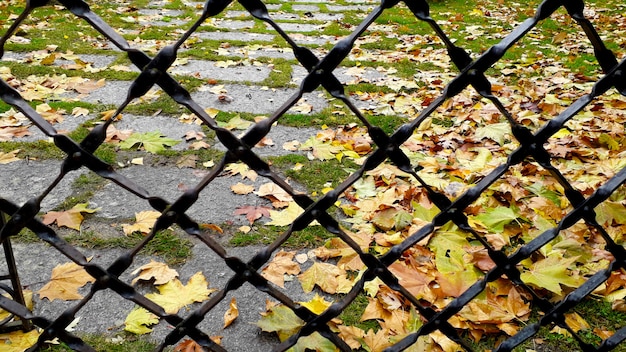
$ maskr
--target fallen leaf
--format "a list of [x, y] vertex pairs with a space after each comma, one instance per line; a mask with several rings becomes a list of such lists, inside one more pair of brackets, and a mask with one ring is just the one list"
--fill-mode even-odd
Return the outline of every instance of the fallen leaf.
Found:
[[79, 107], [75, 107], [72, 111], [72, 116], [77, 117], [84, 116], [88, 116], [89, 112], [89, 110], [85, 108]]
[[224, 325], [223, 327], [224, 329], [231, 325], [237, 318], [239, 314], [239, 312], [236, 303], [236, 299], [233, 297], [230, 302], [229, 309], [225, 312], [224, 317]]
[[173, 351], [176, 352], [203, 352], [205, 351], [204, 347], [203, 347], [193, 340], [189, 339], [186, 339], [182, 341], [177, 345], [176, 346]]
[[0, 164], [6, 164], [17, 161], [22, 160], [17, 157], [17, 155], [20, 151], [20, 149], [17, 149], [10, 152], [4, 153], [5, 152], [0, 152]]
[[176, 314], [182, 308], [195, 302], [201, 302], [206, 300], [212, 292], [217, 291], [214, 289], [208, 289], [208, 283], [201, 271], [191, 277], [186, 285], [183, 285], [178, 279], [174, 279], [163, 285], [157, 287], [159, 293], [155, 293], [145, 294], [147, 298], [160, 305], [169, 314]]
[[145, 234], [149, 234], [153, 227], [157, 219], [162, 213], [155, 211], [143, 211], [135, 214], [136, 223], [132, 224], [122, 224], [123, 231], [126, 235], [130, 235], [135, 232], [139, 232]]
[[131, 273], [131, 275], [135, 275], [140, 274], [130, 283], [134, 285], [139, 280], [149, 281], [154, 279], [154, 285], [162, 285], [174, 279], [179, 275], [177, 271], [170, 268], [167, 264], [151, 260], [149, 263], [142, 266]]
[[40, 332], [38, 329], [33, 329], [32, 331], [26, 332], [19, 330], [0, 334], [0, 343], [3, 352], [22, 352], [28, 350], [29, 348], [37, 343]]
[[245, 215], [250, 224], [252, 224], [258, 219], [264, 216], [269, 218], [271, 208], [262, 206], [258, 206], [246, 205], [248, 206], [243, 206], [236, 209], [234, 213], [236, 215]]
[[180, 157], [176, 162], [176, 166], [179, 168], [195, 168], [196, 164], [198, 160], [198, 155], [194, 154], [185, 154]]
[[146, 309], [142, 307], [135, 307], [129, 314], [126, 318], [124, 322], [125, 326], [124, 330], [136, 334], [146, 334], [151, 332], [153, 330], [149, 326], [155, 325], [159, 323], [159, 318], [155, 315]]
[[158, 131], [152, 131], [154, 132], [139, 133], [135, 133], [131, 134], [128, 138], [120, 143], [120, 147], [123, 149], [130, 149], [134, 147], [138, 148], [142, 147], [148, 152], [156, 154], [165, 150], [167, 146], [171, 147], [179, 143], [180, 141], [165, 137]]
[[43, 218], [43, 223], [47, 225], [51, 224], [56, 222], [57, 226], [62, 227], [66, 227], [71, 228], [76, 230], [80, 230], [80, 226], [84, 218], [82, 213], [93, 213], [101, 209], [89, 209], [87, 203], [80, 203], [68, 210], [59, 212], [55, 211], [51, 211], [45, 214]]
[[251, 193], [254, 191], [254, 186], [244, 184], [240, 182], [230, 187], [231, 189], [235, 194], [244, 195]]
[[296, 252], [289, 252], [281, 250], [274, 257], [266, 267], [262, 271], [261, 275], [271, 282], [284, 289], [284, 278], [285, 274], [290, 275], [294, 275], [299, 274], [301, 270], [299, 264], [293, 261]]
[[51, 279], [48, 283], [37, 292], [41, 298], [48, 298], [48, 300], [53, 301], [56, 299], [65, 300], [78, 300], [84, 297], [78, 293], [78, 289], [89, 283], [95, 282], [95, 279], [90, 275], [89, 275], [83, 267], [73, 262], [58, 265], [52, 270]]
[[300, 327], [304, 325], [304, 322], [288, 307], [282, 305], [278, 305], [268, 309], [268, 312], [262, 314], [262, 318], [255, 324], [258, 326], [265, 332], [276, 332], [280, 340], [283, 341], [298, 331]]

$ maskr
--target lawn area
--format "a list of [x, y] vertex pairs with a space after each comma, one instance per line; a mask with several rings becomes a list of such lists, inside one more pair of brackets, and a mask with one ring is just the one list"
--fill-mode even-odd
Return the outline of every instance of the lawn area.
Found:
[[[183, 88], [197, 104], [182, 105], [152, 84], [128, 92], [133, 80], [142, 83], [167, 77], [157, 70], [140, 72], [141, 55], [115, 45], [57, 1], [35, 9], [4, 44], [0, 78], [19, 93], [42, 120], [77, 143], [95, 137], [94, 126], [107, 126], [106, 133], [90, 151], [115, 171], [82, 173], [70, 182], [67, 196], [36, 216], [69, 243], [80, 248], [137, 250], [132, 255], [155, 258], [169, 267], [180, 269], [191, 259], [194, 246], [217, 248], [266, 246], [274, 251], [271, 257], [260, 256], [248, 264], [263, 276], [246, 275], [268, 282], [275, 299], [295, 288], [307, 297], [306, 301], [269, 303], [253, 327], [283, 343], [293, 334], [304, 333], [291, 350], [335, 351], [339, 348], [318, 332], [307, 334], [315, 314], [354, 351], [380, 351], [397, 343], [407, 343], [408, 351], [492, 350], [508, 339], [513, 351], [549, 351], [594, 350], [626, 326], [626, 271], [621, 265], [626, 224], [626, 187], [622, 186], [626, 162], [626, 96], [598, 84], [626, 56], [626, 5], [619, 0], [588, 1], [578, 24], [567, 11], [577, 11], [574, 2], [559, 8], [517, 39], [515, 30], [530, 23], [541, 1], [438, 0], [429, 2], [429, 18], [422, 2], [402, 2], [384, 11], [356, 39], [351, 36], [379, 4], [370, 0], [265, 1], [270, 16], [288, 34], [288, 39], [247, 11], [255, 1], [234, 2], [199, 24], [184, 42], [178, 42], [200, 16], [205, 4], [188, 0], [93, 1], [89, 7], [120, 36], [115, 39], [152, 57], [177, 45], [167, 72], [179, 86], [175, 99], [184, 100]], [[24, 115], [6, 93], [0, 95], [0, 180], [4, 168], [34, 165], [60, 164], [67, 156]], [[156, 348], [146, 336], [166, 316], [146, 314], [112, 333], [124, 350]], [[189, 221], [158, 210], [159, 199], [134, 209], [135, 194], [147, 199], [142, 188], [163, 184], [156, 193], [166, 199], [195, 199], [185, 211]], [[0, 25], [4, 34], [23, 9], [24, 1], [8, 0], [0, 3]], [[158, 303], [173, 280], [149, 287], [150, 298]], [[111, 347], [109, 334], [85, 334], [87, 343]], [[131, 191], [112, 202], [103, 196], [115, 183]], [[24, 230], [15, 240], [33, 244], [41, 240], [33, 233]], [[247, 130], [265, 124], [276, 134], [264, 136]], [[592, 24], [604, 44], [589, 41]], [[222, 329], [226, 348], [229, 336], [230, 320]], [[211, 293], [204, 286], [202, 298], [186, 304], [203, 302]], [[304, 67], [319, 61], [321, 65], [309, 74]], [[191, 278], [187, 286], [177, 282], [182, 293], [192, 289]], [[50, 351], [65, 351], [69, 346], [46, 346]], [[339, 44], [354, 39], [343, 52]], [[614, 350], [626, 351], [623, 342]]]

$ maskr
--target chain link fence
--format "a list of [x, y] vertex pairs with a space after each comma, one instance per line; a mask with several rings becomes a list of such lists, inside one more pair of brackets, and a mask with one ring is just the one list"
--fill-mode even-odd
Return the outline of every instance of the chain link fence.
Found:
[[[352, 350], [330, 327], [329, 322], [340, 314], [363, 290], [366, 282], [377, 278], [402, 295], [420, 314], [425, 322], [418, 330], [403, 338], [385, 351], [401, 351], [416, 343], [419, 337], [438, 331], [468, 350], [473, 349], [449, 320], [467, 304], [482, 293], [490, 282], [505, 277], [530, 296], [534, 305], [543, 313], [537, 322], [528, 325], [495, 347], [494, 351], [510, 351], [537, 333], [541, 327], [554, 324], [569, 331], [584, 351], [605, 351], [613, 349], [626, 338], [626, 327], [622, 327], [598, 346], [587, 343], [566, 323], [565, 314], [607, 281], [611, 274], [626, 267], [626, 252], [596, 219], [595, 208], [610, 197], [626, 180], [626, 169], [622, 169], [587, 196], [574, 187], [554, 164], [554, 158], [545, 146], [548, 140], [595, 99], [613, 88], [626, 96], [625, 61], [618, 62], [584, 14], [584, 2], [580, 0], [547, 0], [541, 3], [533, 16], [518, 25], [500, 41], [475, 59], [451, 40], [429, 14], [429, 5], [425, 0], [381, 1], [351, 34], [337, 42], [325, 57], [318, 57], [308, 48], [297, 44], [272, 18], [262, 0], [239, 0], [240, 4], [255, 18], [268, 24], [291, 46], [296, 59], [308, 72], [296, 93], [268, 118], [257, 123], [240, 138], [219, 125], [167, 71], [175, 61], [180, 48], [208, 18], [220, 14], [231, 4], [231, 0], [207, 0], [199, 19], [173, 44], [165, 47], [153, 58], [133, 47], [115, 30], [91, 10], [88, 3], [80, 0], [28, 0], [24, 10], [0, 39], [0, 58], [4, 52], [5, 45], [36, 8], [58, 3], [88, 23], [124, 53], [141, 72], [130, 85], [126, 99], [117, 109], [114, 116], [123, 112], [132, 101], [141, 97], [156, 85], [201, 120], [228, 150], [222, 160], [199, 182], [172, 203], [153, 195], [94, 155], [105, 139], [107, 127], [115, 123], [114, 117], [95, 127], [82, 141], [76, 141], [59, 132], [29, 105], [25, 99], [4, 80], [0, 80], [0, 98], [21, 112], [52, 140], [65, 155], [58, 175], [42, 194], [19, 206], [7, 199], [0, 199], [0, 211], [9, 215], [0, 233], [1, 242], [5, 242], [27, 228], [68, 258], [85, 268], [96, 280], [87, 296], [58, 317], [35, 316], [24, 305], [5, 297], [0, 297], [0, 307], [44, 330], [33, 349], [56, 337], [78, 351], [93, 351], [92, 347], [65, 329], [81, 309], [99, 291], [106, 290], [145, 308], [174, 327], [159, 345], [158, 350], [175, 344], [186, 336], [212, 351], [225, 351], [197, 326], [207, 314], [231, 292], [248, 283], [292, 309], [306, 324], [294, 334], [276, 346], [274, 350], [283, 351], [295, 345], [299, 338], [318, 332], [342, 351]], [[407, 6], [416, 18], [428, 24], [445, 45], [449, 57], [460, 72], [445, 87], [440, 95], [425, 105], [419, 114], [389, 134], [371, 122], [357, 107], [333, 72], [350, 53], [359, 37], [388, 9], [395, 6]], [[588, 94], [577, 99], [563, 111], [534, 132], [522, 124], [496, 95], [486, 73], [519, 41], [536, 26], [562, 7], [581, 27], [593, 46], [596, 58], [604, 73]], [[277, 121], [306, 94], [321, 87], [349, 109], [367, 130], [376, 147], [360, 167], [335, 188], [318, 198], [298, 192], [266, 161], [255, 153], [255, 145], [267, 135]], [[496, 167], [461, 195], [453, 199], [426, 182], [418, 173], [419, 169], [402, 150], [402, 146], [442, 104], [467, 89], [473, 89], [493, 104], [508, 123], [519, 147], [510, 153], [506, 162]], [[90, 263], [80, 251], [63, 240], [51, 227], [44, 225], [38, 215], [42, 201], [68, 173], [81, 168], [86, 168], [147, 202], [161, 214], [152, 231], [136, 248], [121, 256], [106, 268]], [[304, 211], [275, 241], [258, 252], [247, 262], [228, 255], [226, 250], [198, 224], [205, 219], [192, 219], [185, 213], [229, 163], [242, 162], [287, 192]], [[186, 317], [170, 314], [118, 277], [130, 267], [135, 256], [157, 233], [176, 223], [190, 236], [197, 238], [223, 259], [235, 273], [224, 287]], [[333, 212], [329, 210], [348, 189], [368, 172], [387, 161], [413, 177], [440, 211], [433, 220], [380, 256], [364, 251], [346, 232]], [[555, 226], [548, 229], [510, 255], [496, 248], [468, 222], [466, 210], [511, 168], [530, 160], [536, 162], [558, 181], [573, 208]], [[265, 279], [259, 271], [292, 234], [309, 226], [316, 220], [329, 233], [344, 240], [368, 267], [350, 291], [319, 315], [297, 303]], [[390, 265], [400, 259], [404, 252], [432, 234], [439, 227], [451, 222], [483, 245], [495, 266], [444, 308], [438, 310], [411, 294], [389, 269]], [[560, 301], [549, 301], [521, 279], [519, 264], [556, 238], [559, 233], [581, 221], [602, 237], [613, 259], [608, 266], [600, 270]]]

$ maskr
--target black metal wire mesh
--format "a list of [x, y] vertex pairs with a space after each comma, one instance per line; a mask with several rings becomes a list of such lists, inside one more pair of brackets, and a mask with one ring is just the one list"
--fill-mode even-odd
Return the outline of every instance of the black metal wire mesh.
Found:
[[[504, 276], [530, 295], [543, 314], [540, 319], [500, 344], [495, 351], [509, 351], [537, 333], [542, 326], [554, 323], [571, 332], [583, 350], [610, 350], [626, 339], [626, 327], [622, 327], [599, 346], [592, 346], [581, 339], [565, 322], [564, 314], [606, 281], [613, 271], [626, 267], [626, 253], [597, 221], [594, 210], [626, 181], [626, 169], [622, 169], [587, 197], [571, 185], [554, 164], [553, 158], [544, 146], [549, 138], [595, 99], [613, 87], [626, 96], [625, 64], [607, 49], [589, 20], [583, 14], [583, 0], [545, 0], [536, 10], [535, 15], [517, 26], [498, 43], [473, 60], [465, 50], [455, 45], [429, 14], [429, 6], [425, 0], [403, 1], [417, 19], [426, 22], [445, 45], [449, 56], [460, 72], [417, 116], [389, 135], [368, 120], [344, 92], [344, 88], [333, 72], [352, 50], [356, 41], [385, 10], [397, 5], [399, 1], [383, 0], [350, 35], [338, 41], [326, 56], [319, 58], [311, 50], [298, 44], [273, 21], [261, 0], [242, 0], [238, 1], [257, 19], [266, 22], [291, 46], [296, 58], [308, 72], [298, 90], [271, 117], [256, 124], [240, 138], [218, 125], [178, 82], [166, 72], [174, 62], [181, 47], [205, 20], [220, 13], [230, 4], [231, 0], [208, 0], [199, 19], [173, 44], [165, 47], [153, 58], [134, 48], [119, 34], [92, 11], [86, 2], [79, 0], [58, 0], [67, 10], [86, 21], [118, 48], [126, 52], [133, 64], [143, 71], [130, 85], [126, 100], [117, 108], [116, 115], [156, 85], [202, 120], [228, 150], [223, 159], [196, 185], [188, 190], [172, 204], [151, 194], [93, 154], [105, 139], [107, 128], [114, 122], [113, 118], [95, 128], [80, 143], [59, 133], [4, 80], [0, 80], [0, 98], [20, 111], [54, 142], [66, 155], [59, 174], [44, 192], [19, 207], [7, 199], [0, 199], [0, 211], [11, 215], [0, 233], [1, 242], [27, 228], [77, 264], [82, 266], [97, 280], [87, 296], [56, 319], [33, 315], [25, 306], [0, 296], [0, 307], [20, 317], [30, 320], [43, 331], [35, 348], [56, 337], [76, 350], [91, 351], [91, 347], [65, 329], [84, 305], [100, 290], [110, 290], [146, 309], [175, 327], [159, 345], [158, 350], [174, 344], [187, 335], [212, 351], [225, 351], [196, 326], [231, 291], [248, 282], [292, 309], [306, 324], [295, 334], [274, 348], [280, 351], [288, 349], [302, 337], [317, 331], [343, 351], [352, 350], [329, 326], [329, 321], [340, 314], [362, 291], [366, 282], [377, 277], [408, 300], [425, 320], [423, 326], [386, 350], [391, 351], [405, 350], [423, 336], [438, 330], [468, 350], [472, 349], [448, 320], [486, 289], [487, 284]], [[597, 60], [606, 74], [593, 85], [592, 91], [578, 99], [534, 133], [518, 121], [492, 92], [492, 85], [484, 73], [504, 56], [506, 52], [540, 22], [562, 7], [581, 26], [593, 46]], [[321, 87], [347, 106], [366, 128], [376, 147], [360, 168], [334, 189], [317, 199], [296, 191], [265, 161], [254, 152], [254, 147], [302, 96]], [[453, 200], [424, 181], [400, 146], [446, 101], [471, 87], [494, 104], [509, 123], [519, 147], [510, 154], [506, 162], [496, 167], [471, 188]], [[162, 214], [149, 235], [136, 247], [105, 268], [88, 262], [82, 253], [67, 243], [37, 217], [42, 201], [69, 172], [81, 168], [87, 168], [147, 202]], [[288, 192], [304, 211], [274, 242], [257, 252], [248, 263], [232, 256], [192, 219], [186, 213], [207, 186], [230, 164], [241, 161]], [[191, 236], [198, 238], [223, 259], [235, 273], [227, 285], [185, 318], [165, 311], [118, 277], [129, 268], [135, 255], [159, 232], [176, 223]], [[415, 179], [427, 193], [430, 200], [441, 210], [432, 221], [379, 257], [365, 251], [342, 229], [329, 209], [353, 184], [371, 170], [388, 160]], [[534, 160], [559, 182], [573, 208], [555, 227], [546, 231], [510, 255], [496, 249], [470, 225], [465, 210], [510, 169], [526, 160]], [[307, 227], [315, 220], [333, 235], [343, 239], [360, 257], [368, 268], [350, 291], [321, 314], [315, 314], [278, 290], [258, 272], [292, 234]], [[387, 268], [407, 250], [448, 222], [452, 222], [483, 245], [496, 266], [443, 309], [437, 311], [412, 295]], [[614, 258], [608, 267], [598, 272], [560, 301], [552, 302], [538, 295], [534, 289], [522, 281], [517, 265], [581, 219], [601, 235]], [[0, 40], [0, 58], [6, 43], [36, 7], [52, 6], [49, 0], [28, 0], [26, 7]]]

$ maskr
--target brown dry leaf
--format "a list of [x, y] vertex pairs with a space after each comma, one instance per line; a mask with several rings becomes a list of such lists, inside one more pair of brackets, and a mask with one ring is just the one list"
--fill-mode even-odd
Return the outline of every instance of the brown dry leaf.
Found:
[[65, 300], [78, 300], [84, 297], [78, 293], [78, 289], [89, 283], [95, 282], [95, 279], [90, 275], [89, 275], [83, 267], [73, 262], [58, 265], [52, 270], [51, 279], [48, 283], [37, 292], [40, 296], [40, 298], [48, 298], [51, 302], [56, 299]]
[[203, 141], [197, 141], [190, 144], [189, 149], [195, 150], [206, 149], [210, 148], [210, 144], [207, 143]]
[[392, 344], [388, 341], [389, 332], [387, 332], [382, 329], [375, 333], [371, 328], [364, 336], [363, 339], [364, 343], [369, 347], [369, 351], [374, 352], [381, 352]]
[[240, 182], [236, 184], [231, 186], [231, 189], [235, 194], [244, 195], [251, 193], [254, 191], [254, 186], [244, 184]]
[[115, 127], [115, 125], [109, 125], [107, 129], [106, 134], [105, 142], [114, 143], [118, 143], [125, 140], [130, 137], [130, 136], [133, 132], [133, 130], [132, 129], [128, 129], [120, 130]]
[[239, 314], [238, 307], [237, 309], [236, 299], [233, 297], [230, 302], [229, 309], [225, 312], [224, 317], [224, 325], [223, 327], [224, 329], [231, 325], [237, 318]]
[[155, 278], [154, 285], [162, 285], [170, 281], [179, 276], [178, 272], [175, 270], [170, 268], [167, 264], [151, 260], [150, 263], [144, 265], [132, 272], [131, 275], [135, 275], [140, 274], [130, 283], [134, 285], [137, 281], [142, 280], [148, 281]]
[[123, 231], [126, 235], [130, 235], [134, 232], [140, 232], [144, 234], [149, 234], [157, 219], [162, 213], [155, 211], [143, 211], [135, 214], [136, 222], [133, 224], [122, 224]]
[[51, 211], [47, 213], [43, 216], [43, 223], [47, 225], [51, 224], [56, 222], [57, 226], [62, 227], [66, 227], [74, 229], [78, 231], [80, 230], [80, 227], [84, 218], [82, 213], [94, 213], [100, 209], [89, 209], [87, 203], [81, 203], [77, 204], [69, 210], [60, 212], [55, 211]]
[[0, 152], [0, 164], [6, 164], [17, 161], [22, 160], [17, 157], [17, 155], [20, 151], [20, 149], [17, 149], [10, 152], [4, 153], [5, 152]]
[[176, 352], [203, 352], [205, 351], [203, 347], [193, 340], [190, 339], [186, 339], [182, 341], [175, 347], [173, 351]]
[[195, 168], [196, 164], [198, 160], [198, 156], [194, 154], [188, 154], [180, 157], [176, 162], [176, 166], [179, 168]]
[[236, 215], [245, 215], [247, 220], [252, 224], [258, 219], [264, 216], [269, 218], [271, 208], [267, 207], [261, 206], [256, 207], [251, 205], [241, 207], [237, 208], [234, 213]]
[[194, 139], [199, 141], [206, 137], [205, 133], [204, 133], [200, 131], [195, 131], [191, 130], [193, 131], [188, 131], [185, 135], [185, 140], [188, 141], [192, 140]]
[[271, 282], [284, 289], [284, 274], [294, 275], [299, 274], [301, 270], [300, 266], [295, 262], [293, 260], [296, 252], [289, 252], [281, 250], [281, 251], [277, 253], [270, 263], [262, 270], [262, 276]]
[[289, 202], [293, 200], [291, 196], [283, 189], [274, 183], [270, 182], [264, 184], [259, 187], [258, 191], [254, 192], [260, 197], [272, 197], [281, 202]]
[[315, 262], [310, 268], [298, 276], [304, 292], [311, 292], [315, 285], [319, 286], [324, 292], [332, 294], [337, 293], [339, 287], [340, 279], [346, 275], [345, 271], [332, 264], [326, 263]]
[[4, 127], [0, 128], [0, 142], [13, 140], [11, 139], [15, 138], [19, 138], [25, 136], [31, 135], [31, 134], [28, 130], [28, 126], [20, 126], [18, 127]]
[[72, 116], [76, 117], [83, 116], [88, 116], [89, 112], [89, 110], [85, 108], [79, 107], [75, 107], [72, 111]]

